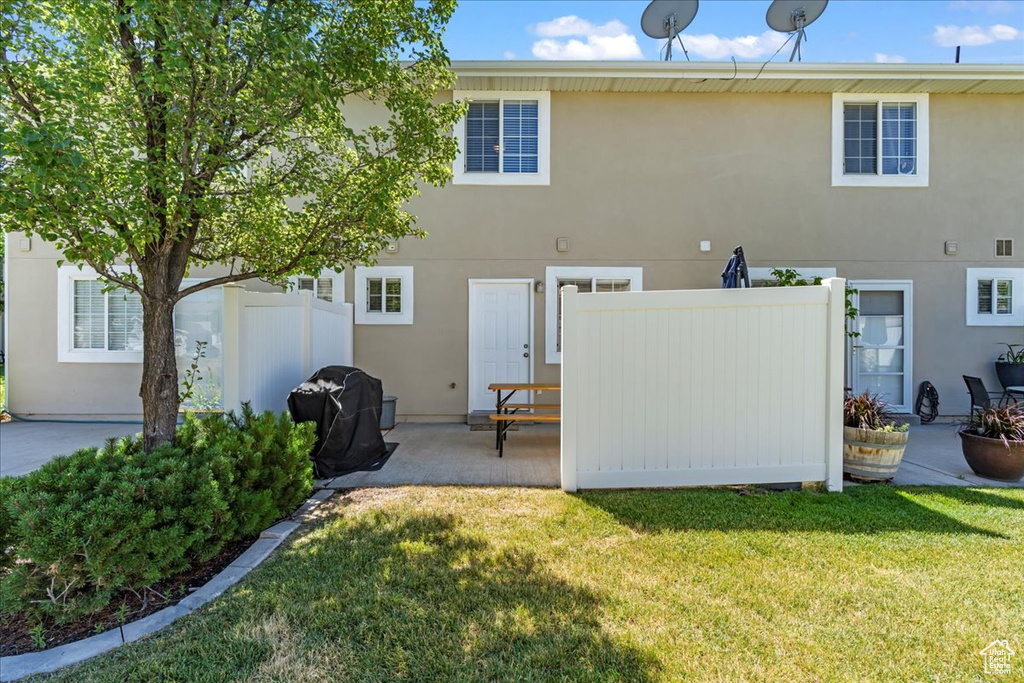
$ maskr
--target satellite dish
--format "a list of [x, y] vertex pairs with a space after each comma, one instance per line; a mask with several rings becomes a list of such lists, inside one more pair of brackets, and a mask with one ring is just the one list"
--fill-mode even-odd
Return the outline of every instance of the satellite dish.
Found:
[[[668, 43], [666, 48], [665, 61], [671, 61], [672, 44], [677, 37], [694, 19], [698, 9], [698, 0], [653, 0], [643, 12], [641, 19], [641, 27], [644, 33], [651, 38], [659, 39], [668, 38]], [[689, 58], [684, 45], [683, 52]]]
[[789, 60], [791, 63], [799, 53], [799, 49], [804, 36], [804, 29], [820, 17], [828, 4], [828, 0], [774, 0], [768, 10], [766, 16], [766, 21], [770, 28], [780, 32], [790, 33], [797, 32], [797, 39]]

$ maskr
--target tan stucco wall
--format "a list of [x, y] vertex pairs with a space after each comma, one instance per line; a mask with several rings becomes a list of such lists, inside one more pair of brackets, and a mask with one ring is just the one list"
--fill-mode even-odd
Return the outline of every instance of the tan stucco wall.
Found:
[[[551, 185], [543, 187], [452, 186], [428, 190], [410, 206], [430, 237], [402, 240], [398, 255], [381, 255], [380, 264], [415, 266], [415, 324], [408, 326], [355, 326], [355, 363], [383, 380], [386, 393], [399, 396], [398, 413], [416, 419], [460, 419], [468, 406], [468, 278], [531, 277], [541, 281], [550, 265], [643, 266], [645, 289], [717, 287], [720, 272], [733, 246], [743, 244], [751, 266], [833, 266], [845, 278], [914, 280], [914, 385], [927, 378], [937, 384], [944, 414], [966, 412], [968, 403], [960, 374], [977, 374], [996, 387], [992, 364], [1000, 341], [1024, 342], [1024, 329], [965, 326], [965, 280], [967, 267], [1024, 267], [1024, 257], [995, 259], [992, 248], [995, 237], [1015, 237], [1018, 255], [1024, 250], [1024, 96], [930, 96], [930, 186], [926, 188], [855, 188], [831, 186], [831, 95], [673, 95], [551, 93]], [[56, 255], [35, 240], [30, 254], [8, 248], [11, 408], [16, 412], [135, 412], [139, 372], [134, 366], [56, 364]], [[535, 294], [534, 356], [536, 380], [557, 380], [560, 366], [544, 363], [544, 295]], [[944, 241], [959, 240], [959, 255], [944, 256]], [[570, 237], [571, 251], [556, 253], [557, 236]], [[54, 385], [72, 387], [65, 398], [51, 398]], [[346, 299], [353, 301], [354, 277], [347, 273]], [[701, 239], [713, 241], [710, 254], [698, 251]]]
[[[832, 266], [845, 278], [914, 280], [914, 386], [928, 378], [939, 388], [943, 414], [967, 412], [968, 402], [960, 374], [979, 374], [992, 387], [998, 386], [991, 365], [1003, 340], [1024, 343], [1024, 329], [965, 326], [965, 280], [967, 267], [1023, 267], [1024, 258], [995, 259], [994, 238], [1015, 237], [1019, 246], [1024, 239], [1024, 96], [930, 96], [930, 186], [926, 188], [855, 188], [831, 186], [831, 95], [669, 95], [552, 93], [551, 185], [546, 187], [453, 186], [427, 192], [411, 206], [430, 235], [424, 240], [402, 240], [398, 255], [381, 257], [381, 264], [415, 265], [416, 321], [412, 327], [356, 326], [356, 363], [384, 379], [386, 392], [399, 396], [399, 414], [416, 416], [455, 416], [466, 412], [468, 371], [468, 277], [531, 277], [542, 281], [547, 265], [643, 266], [645, 289], [718, 287], [721, 269], [734, 245], [743, 244], [751, 266]], [[544, 363], [544, 295], [535, 294], [535, 377], [540, 381], [558, 379], [559, 366]], [[570, 237], [571, 252], [557, 253], [555, 237]], [[945, 240], [959, 240], [958, 256], [943, 255]], [[712, 240], [712, 253], [699, 252], [701, 239]]]

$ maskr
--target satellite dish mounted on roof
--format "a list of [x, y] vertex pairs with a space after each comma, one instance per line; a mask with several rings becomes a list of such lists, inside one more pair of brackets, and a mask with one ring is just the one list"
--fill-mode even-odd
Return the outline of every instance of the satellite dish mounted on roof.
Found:
[[693, 20], [697, 12], [698, 6], [698, 0], [653, 0], [644, 11], [641, 18], [641, 28], [647, 36], [658, 39], [663, 38], [668, 38], [665, 56], [665, 61], [671, 61], [673, 41], [678, 38], [688, 61], [688, 55], [679, 35]]
[[766, 21], [770, 28], [777, 31], [791, 34], [796, 32], [797, 39], [790, 57], [790, 63], [800, 52], [800, 46], [804, 36], [804, 29], [816, 20], [824, 12], [829, 0], [774, 0], [768, 10], [766, 16]]

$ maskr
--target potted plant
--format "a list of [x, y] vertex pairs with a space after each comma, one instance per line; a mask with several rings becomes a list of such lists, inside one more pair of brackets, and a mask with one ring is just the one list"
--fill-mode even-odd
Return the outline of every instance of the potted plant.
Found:
[[1024, 344], [1012, 344], [1003, 342], [1008, 349], [995, 360], [995, 368], [997, 376], [1004, 389], [1013, 386], [1024, 386]]
[[858, 396], [848, 395], [844, 400], [844, 425], [843, 472], [853, 479], [863, 481], [888, 481], [895, 475], [902, 460], [909, 434], [909, 424], [898, 424], [889, 412], [886, 403], [879, 397], [866, 392]]
[[1002, 407], [992, 407], [972, 413], [969, 421], [959, 433], [964, 456], [968, 464], [975, 473], [982, 477], [1004, 481], [1017, 481], [1024, 478], [1024, 404], [1010, 404]]

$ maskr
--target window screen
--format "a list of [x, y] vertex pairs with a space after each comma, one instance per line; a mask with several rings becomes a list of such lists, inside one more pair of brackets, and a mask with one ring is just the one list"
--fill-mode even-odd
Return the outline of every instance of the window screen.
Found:
[[846, 104], [844, 111], [844, 169], [847, 174], [876, 174], [877, 136], [877, 106], [873, 104]]
[[367, 278], [367, 312], [402, 313], [402, 283], [401, 278]]
[[108, 336], [107, 349], [111, 351], [142, 351], [142, 306], [140, 296], [134, 292], [128, 293], [118, 290], [108, 293]]
[[[917, 105], [913, 102], [882, 102], [878, 103], [849, 103], [844, 106], [844, 173], [850, 175], [914, 175], [917, 171]], [[881, 132], [878, 126], [879, 114], [881, 118]], [[879, 152], [882, 160], [879, 167]], [[881, 144], [879, 148], [879, 132]]]
[[106, 346], [105, 334], [106, 318], [106, 307], [105, 296], [102, 291], [104, 284], [95, 280], [74, 280], [73, 328], [73, 349], [105, 350]]
[[470, 102], [466, 120], [465, 158], [466, 172], [508, 173], [506, 174], [539, 173], [539, 103], [535, 100], [503, 100], [488, 102]]
[[917, 139], [916, 104], [891, 102], [882, 103], [882, 175], [903, 175], [916, 173]]
[[79, 350], [139, 351], [142, 347], [142, 303], [138, 294], [118, 289], [104, 294], [104, 283], [98, 280], [74, 280], [73, 293], [73, 318], [72, 349]]
[[538, 101], [526, 101], [512, 100], [503, 102], [503, 172], [508, 173], [538, 173]]
[[1013, 281], [1009, 279], [978, 280], [977, 313], [1003, 315], [1013, 315]]
[[465, 156], [467, 172], [499, 172], [499, 158], [500, 110], [498, 102], [470, 102], [466, 122], [466, 152]]

